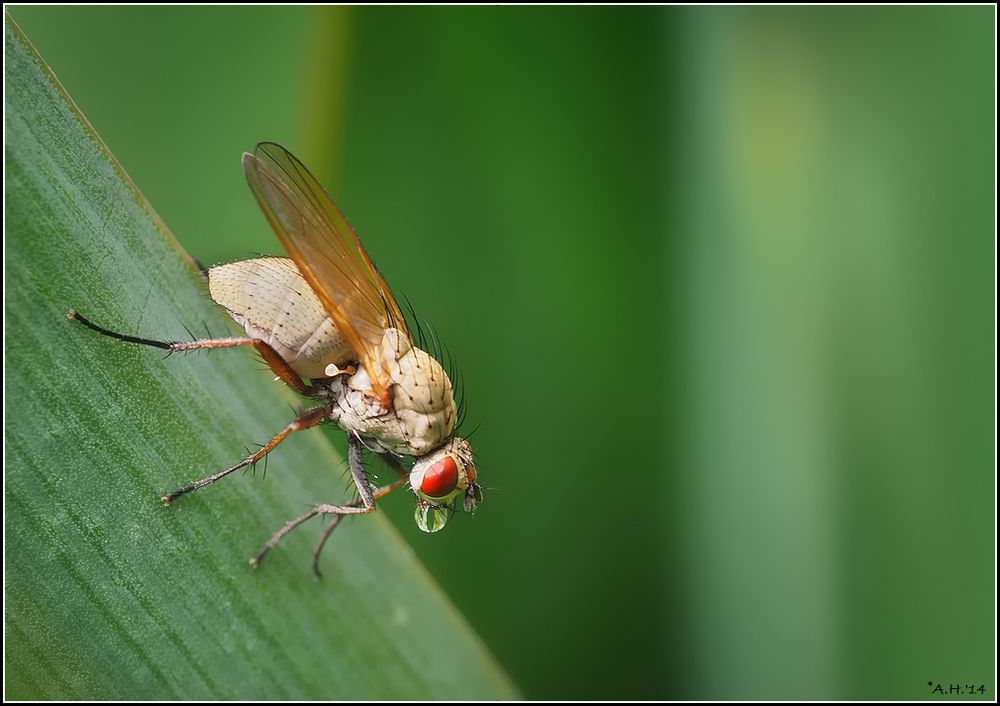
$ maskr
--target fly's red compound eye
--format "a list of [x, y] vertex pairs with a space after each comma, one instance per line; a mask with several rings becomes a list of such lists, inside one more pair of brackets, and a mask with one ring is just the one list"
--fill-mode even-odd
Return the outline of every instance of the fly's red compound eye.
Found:
[[420, 489], [423, 494], [429, 497], [438, 498], [446, 497], [454, 491], [458, 482], [458, 470], [455, 460], [450, 456], [445, 456], [444, 458], [436, 462], [425, 472]]

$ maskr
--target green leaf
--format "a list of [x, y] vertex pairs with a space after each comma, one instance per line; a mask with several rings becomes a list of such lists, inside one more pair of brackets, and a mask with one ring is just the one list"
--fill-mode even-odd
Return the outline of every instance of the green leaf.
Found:
[[187, 339], [186, 327], [221, 334], [228, 329], [188, 259], [17, 27], [6, 17], [6, 483], [6, 696], [15, 699], [459, 699], [516, 698], [517, 692], [469, 627], [380, 514], [343, 522], [327, 549], [323, 581], [314, 581], [308, 567], [318, 523], [296, 530], [254, 571], [246, 561], [279, 526], [312, 503], [344, 499], [344, 466], [321, 433], [296, 434], [273, 454], [265, 478], [235, 476], [164, 508], [160, 495], [241, 458], [245, 444], [266, 440], [288, 422], [298, 401], [243, 349], [164, 358], [161, 352], [104, 338], [66, 319], [71, 307], [117, 330], [165, 339]]

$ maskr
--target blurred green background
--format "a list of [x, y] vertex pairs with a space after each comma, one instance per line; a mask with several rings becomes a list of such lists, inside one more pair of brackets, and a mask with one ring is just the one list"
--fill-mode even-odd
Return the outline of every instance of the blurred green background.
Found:
[[982, 6], [888, 8], [538, 8], [524, 7], [212, 8], [12, 7], [10, 11], [188, 252], [206, 264], [280, 251], [242, 178], [239, 155], [263, 139], [281, 141], [315, 171], [355, 226], [397, 294], [405, 294], [461, 362], [486, 500], [476, 518], [457, 517], [441, 535], [423, 536], [412, 524], [413, 501], [402, 494], [383, 503], [400, 529], [529, 698], [937, 698], [928, 684], [985, 686], [984, 699], [995, 695], [995, 220], [995, 9]]

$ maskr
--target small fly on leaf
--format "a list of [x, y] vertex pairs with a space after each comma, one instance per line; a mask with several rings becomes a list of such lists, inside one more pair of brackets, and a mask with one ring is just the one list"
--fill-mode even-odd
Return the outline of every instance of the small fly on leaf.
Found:
[[[290, 258], [265, 257], [222, 264], [207, 270], [210, 294], [246, 332], [247, 336], [172, 342], [135, 337], [105, 329], [72, 310], [69, 317], [108, 337], [176, 352], [252, 345], [279, 378], [303, 396], [320, 403], [302, 414], [256, 452], [229, 467], [169, 493], [161, 499], [165, 506], [230, 474], [260, 461], [291, 433], [331, 420], [349, 434], [348, 462], [359, 498], [345, 505], [320, 504], [285, 524], [250, 562], [254, 566], [291, 530], [319, 514], [330, 516], [313, 554], [313, 569], [319, 576], [318, 561], [322, 548], [342, 516], [374, 512], [376, 500], [408, 483], [417, 497], [416, 522], [425, 533], [442, 530], [457, 504], [470, 513], [483, 499], [469, 442], [454, 435], [459, 413], [452, 382], [439, 361], [416, 345], [401, 310], [390, 290], [344, 216], [305, 166], [282, 146], [264, 142], [242, 157], [250, 189]], [[397, 481], [375, 489], [364, 470], [363, 452], [366, 448], [380, 455], [400, 475]]]

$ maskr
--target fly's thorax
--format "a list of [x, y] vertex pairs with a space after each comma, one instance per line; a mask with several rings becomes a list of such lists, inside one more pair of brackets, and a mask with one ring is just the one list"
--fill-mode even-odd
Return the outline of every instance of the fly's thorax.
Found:
[[390, 451], [412, 456], [423, 456], [442, 446], [452, 436], [457, 418], [457, 409], [451, 382], [440, 363], [426, 352], [412, 345], [406, 334], [396, 329], [387, 329], [378, 351], [378, 358], [385, 367], [390, 381], [391, 406], [385, 409], [371, 394], [373, 388], [369, 374], [362, 368], [347, 379], [336, 378], [331, 385], [332, 395], [340, 399], [335, 413], [340, 426], [373, 439]]
[[439, 362], [426, 352], [412, 345], [407, 337], [395, 329], [389, 329], [383, 339], [382, 354], [394, 385], [393, 396], [394, 404], [397, 409], [404, 408], [423, 413], [430, 413], [455, 407], [453, 388], [449, 377]]
[[409, 484], [419, 500], [414, 519], [424, 532], [436, 532], [444, 527], [449, 516], [449, 505], [458, 498], [463, 498], [463, 506], [466, 511], [472, 511], [482, 498], [471, 446], [463, 439], [455, 437], [440, 448], [417, 459], [410, 473]]
[[457, 411], [452, 384], [442, 365], [425, 351], [412, 345], [408, 337], [396, 329], [390, 329], [385, 332], [380, 352], [383, 362], [390, 373], [393, 411], [404, 427], [405, 433], [417, 455], [422, 455], [442, 444], [453, 433], [457, 417]]

